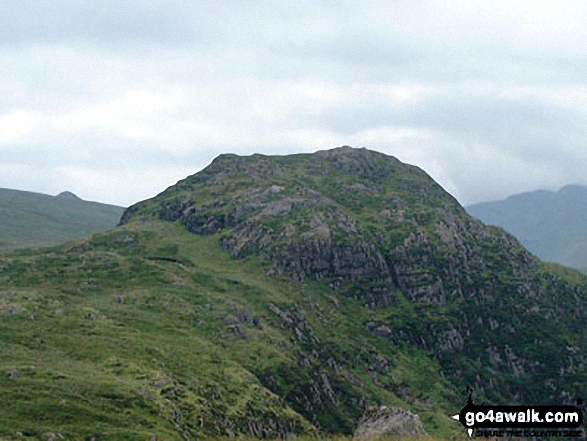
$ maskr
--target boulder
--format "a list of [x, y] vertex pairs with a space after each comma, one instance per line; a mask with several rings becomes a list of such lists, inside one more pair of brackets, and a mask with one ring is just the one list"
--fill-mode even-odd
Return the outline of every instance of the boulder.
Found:
[[411, 438], [426, 437], [429, 435], [425, 431], [419, 416], [409, 411], [399, 407], [392, 407], [382, 406], [367, 409], [360, 421], [352, 439], [363, 441], [381, 439], [392, 439]]
[[11, 379], [17, 379], [21, 378], [21, 374], [19, 370], [14, 368], [15, 369], [9, 369], [7, 373], [7, 376]]

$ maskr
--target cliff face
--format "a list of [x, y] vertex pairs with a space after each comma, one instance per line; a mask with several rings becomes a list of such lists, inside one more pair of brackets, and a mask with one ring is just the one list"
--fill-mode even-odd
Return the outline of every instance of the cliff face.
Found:
[[[149, 203], [146, 212], [152, 215], [153, 203], [156, 216], [165, 220], [182, 222], [191, 233], [202, 234], [223, 233], [222, 244], [237, 259], [253, 254], [260, 255], [272, 265], [272, 272], [289, 273], [297, 280], [311, 279], [330, 282], [338, 289], [346, 289], [354, 283], [353, 296], [362, 296], [374, 306], [385, 306], [393, 303], [393, 291], [401, 287], [412, 297], [420, 295], [411, 285], [420, 284], [421, 276], [414, 278], [406, 261], [408, 253], [432, 255], [427, 234], [422, 234], [421, 227], [434, 224], [439, 220], [447, 223], [444, 233], [450, 235], [464, 214], [456, 202], [419, 169], [402, 164], [395, 159], [364, 150], [343, 148], [292, 158], [282, 158], [221, 156], [203, 172], [187, 179]], [[122, 223], [141, 215], [141, 204], [126, 211]], [[428, 296], [447, 295], [439, 284], [430, 283]]]
[[[268, 265], [268, 274], [290, 274], [295, 280], [327, 282], [339, 296], [360, 300], [368, 308], [382, 310], [377, 319], [364, 325], [399, 345], [412, 345], [431, 352], [457, 383], [469, 382], [489, 395], [511, 397], [556, 399], [573, 393], [565, 387], [552, 389], [552, 373], [564, 371], [566, 365], [584, 366], [576, 334], [564, 332], [554, 358], [546, 360], [542, 347], [558, 339], [556, 329], [579, 329], [584, 318], [585, 296], [581, 288], [547, 274], [541, 263], [503, 230], [486, 226], [468, 215], [456, 201], [420, 169], [404, 164], [392, 157], [362, 149], [344, 147], [309, 155], [279, 157], [222, 155], [203, 171], [180, 182], [154, 199], [130, 208], [123, 217], [123, 222], [154, 217], [184, 224], [188, 231], [201, 235], [218, 234], [223, 247], [236, 259], [257, 255]], [[404, 315], [414, 314], [397, 321], [396, 313], [385, 314], [386, 308], [404, 304]], [[540, 337], [536, 335], [535, 323], [542, 320], [547, 323]], [[495, 372], [495, 378], [481, 380], [479, 370]]]

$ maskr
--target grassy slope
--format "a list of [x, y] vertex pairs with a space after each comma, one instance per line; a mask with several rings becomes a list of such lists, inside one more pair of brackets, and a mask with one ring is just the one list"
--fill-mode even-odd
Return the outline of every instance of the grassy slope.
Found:
[[[469, 257], [484, 257], [470, 263], [471, 291], [466, 301], [440, 304], [416, 298], [410, 301], [398, 291], [394, 305], [370, 310], [360, 298], [333, 291], [327, 283], [297, 282], [286, 276], [266, 277], [268, 267], [254, 251], [237, 261], [220, 247], [221, 237], [231, 237], [230, 226], [206, 237], [189, 233], [180, 224], [158, 221], [161, 198], [139, 204], [140, 216], [125, 226], [73, 247], [65, 245], [45, 253], [21, 252], [0, 261], [1, 367], [7, 375], [0, 380], [0, 392], [16, 405], [1, 408], [0, 437], [20, 431], [36, 436], [49, 431], [75, 437], [99, 435], [104, 439], [140, 439], [155, 433], [163, 439], [180, 439], [183, 431], [196, 435], [222, 435], [247, 432], [247, 423], [256, 419], [269, 428], [272, 421], [290, 422], [301, 432], [311, 433], [314, 417], [324, 430], [348, 434], [366, 404], [398, 404], [422, 415], [427, 431], [442, 436], [461, 435], [461, 428], [447, 416], [461, 408], [465, 384], [452, 378], [458, 370], [467, 369], [461, 377], [476, 379], [501, 403], [512, 398], [511, 390], [526, 391], [531, 401], [557, 391], [542, 387], [553, 381], [572, 392], [586, 384], [584, 365], [568, 363], [574, 371], [559, 373], [557, 364], [580, 358], [571, 351], [584, 347], [585, 335], [578, 326], [584, 310], [573, 312], [566, 303], [579, 304], [586, 278], [568, 269], [537, 263], [530, 276], [525, 266], [514, 267], [510, 259], [525, 252], [496, 229], [481, 230], [479, 237], [460, 236], [472, 242], [464, 248], [481, 248]], [[432, 237], [426, 245], [408, 247], [410, 254], [398, 257], [397, 266], [413, 263], [407, 270], [417, 275], [435, 274], [450, 263], [451, 250], [434, 241], [435, 221], [440, 214], [460, 219], [465, 214], [451, 197], [429, 185], [430, 179], [414, 168], [399, 167], [368, 174], [381, 178], [384, 200], [344, 190], [347, 177], [343, 172], [337, 182], [318, 173], [323, 164], [318, 163], [314, 173], [304, 175], [306, 155], [278, 159], [299, 167], [276, 172], [271, 181], [262, 178], [268, 171], [244, 169], [245, 178], [215, 174], [243, 166], [241, 160], [228, 157], [214, 169], [187, 179], [163, 194], [172, 215], [185, 197], [196, 198], [199, 205], [227, 199], [228, 206], [210, 207], [202, 215], [222, 219], [240, 189], [251, 190], [250, 174], [260, 188], [272, 183], [286, 186], [280, 194], [294, 196], [298, 192], [287, 173], [334, 199], [373, 234], [382, 233], [391, 246], [422, 230]], [[447, 329], [454, 329], [465, 319], [471, 319], [463, 349], [439, 351], [418, 343], [423, 335], [430, 341]], [[488, 347], [507, 350], [508, 345], [531, 362], [532, 374], [517, 376], [508, 365], [490, 363]], [[304, 234], [305, 218], [327, 208], [318, 206], [290, 217], [260, 219], [276, 230], [291, 221]], [[404, 211], [406, 221], [382, 223], [376, 219], [381, 206]], [[393, 331], [391, 337], [379, 337], [365, 328], [370, 321], [387, 323]], [[545, 283], [541, 298], [532, 298], [526, 283]], [[258, 323], [248, 320], [235, 334], [234, 319], [244, 311]], [[423, 262], [427, 246], [439, 248], [432, 263]], [[274, 167], [269, 161], [260, 161], [257, 167]], [[351, 234], [335, 240], [358, 240]], [[283, 405], [294, 405], [303, 417]], [[463, 253], [455, 255], [461, 268]], [[294, 317], [303, 309], [305, 320]], [[476, 318], [487, 320], [480, 327]]]
[[68, 200], [47, 195], [16, 190], [0, 189], [0, 252], [21, 248], [36, 247], [52, 245], [75, 239], [86, 237], [113, 227], [117, 224], [124, 209], [116, 206], [78, 200]]
[[[390, 381], [410, 387], [415, 397], [408, 402], [375, 385], [365, 370], [350, 366], [350, 371], [364, 382], [373, 403], [399, 404], [421, 414], [429, 431], [442, 435], [460, 433], [447, 415], [455, 409], [445, 400], [454, 394], [439, 374], [438, 367], [422, 353], [396, 350], [384, 339], [372, 336], [360, 325], [369, 313], [362, 305], [347, 301], [336, 305], [320, 284], [292, 284], [290, 279], [267, 278], [262, 267], [254, 260], [234, 261], [218, 244], [218, 236], [193, 236], [176, 224], [133, 225], [94, 237], [91, 247], [56, 248], [44, 254], [26, 252], [2, 259], [0, 276], [1, 292], [0, 353], [0, 392], [4, 402], [0, 416], [0, 436], [10, 436], [18, 432], [34, 437], [50, 431], [74, 438], [99, 435], [104, 439], [143, 439], [152, 433], [163, 439], [181, 439], [181, 432], [226, 435], [218, 413], [225, 413], [237, 422], [232, 430], [240, 432], [238, 417], [254, 414], [260, 418], [269, 415], [296, 421], [300, 432], [311, 433], [313, 429], [307, 421], [283, 405], [283, 401], [261, 386], [255, 375], [268, 369], [275, 372], [296, 362], [298, 348], [293, 346], [290, 333], [267, 307], [271, 303], [284, 309], [295, 304], [303, 306], [321, 343], [354, 355], [373, 349], [392, 357], [396, 365], [383, 375]], [[229, 332], [222, 316], [244, 307], [260, 319], [263, 330], [247, 325], [246, 338]], [[138, 255], [173, 258], [179, 262], [145, 259]], [[16, 369], [21, 378], [8, 377]]]

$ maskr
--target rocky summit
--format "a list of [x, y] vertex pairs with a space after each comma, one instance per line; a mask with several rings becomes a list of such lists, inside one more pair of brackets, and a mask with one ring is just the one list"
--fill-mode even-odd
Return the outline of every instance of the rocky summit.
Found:
[[461, 427], [449, 418], [465, 404], [467, 386], [474, 388], [476, 400], [502, 404], [573, 403], [587, 388], [585, 326], [587, 319], [586, 278], [573, 270], [539, 261], [502, 229], [486, 226], [466, 213], [459, 203], [420, 169], [375, 151], [345, 147], [315, 153], [286, 156], [251, 156], [221, 155], [202, 171], [177, 183], [156, 197], [127, 208], [117, 229], [54, 249], [7, 256], [0, 261], [3, 350], [1, 392], [7, 399], [0, 414], [0, 435], [54, 433], [72, 437], [189, 439], [205, 436], [235, 436], [276, 437], [294, 434], [352, 434], [366, 409], [372, 406], [396, 406], [420, 416], [425, 432], [439, 436], [461, 434]]

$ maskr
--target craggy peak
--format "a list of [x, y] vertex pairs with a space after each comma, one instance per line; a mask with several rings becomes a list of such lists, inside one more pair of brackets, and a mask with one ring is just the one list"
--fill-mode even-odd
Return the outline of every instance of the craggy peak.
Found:
[[[0, 186], [0, 241], [0, 441], [181, 441], [208, 440], [371, 441], [560, 440], [587, 440], [585, 422], [557, 421], [587, 416], [587, 104], [587, 2], [519, 0], [453, 1], [164, 1], [0, 0]], [[555, 420], [528, 427], [550, 411]]]
[[[177, 183], [155, 197], [127, 208], [116, 229], [42, 252], [26, 252], [0, 259], [0, 280], [4, 312], [3, 333], [11, 343], [3, 354], [6, 374], [0, 381], [4, 399], [15, 404], [0, 412], [0, 435], [27, 430], [34, 434], [57, 433], [71, 437], [183, 439], [217, 436], [287, 437], [291, 435], [425, 433], [442, 437], [459, 436], [462, 430], [450, 417], [464, 405], [466, 385], [474, 389], [477, 400], [499, 403], [573, 403], [587, 388], [584, 326], [587, 321], [586, 278], [576, 271], [539, 261], [501, 228], [489, 227], [467, 214], [457, 201], [420, 169], [383, 154], [346, 146], [314, 153], [283, 156], [220, 155], [207, 168]], [[401, 424], [392, 428], [380, 418]]]

